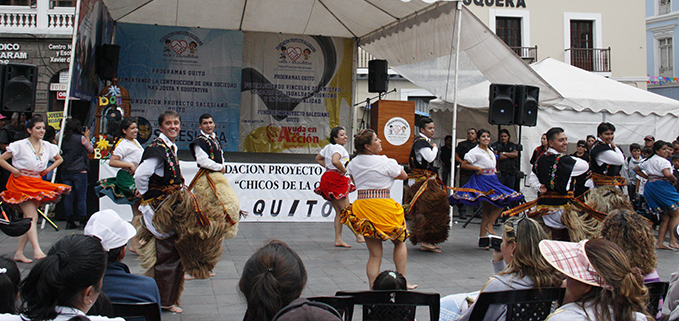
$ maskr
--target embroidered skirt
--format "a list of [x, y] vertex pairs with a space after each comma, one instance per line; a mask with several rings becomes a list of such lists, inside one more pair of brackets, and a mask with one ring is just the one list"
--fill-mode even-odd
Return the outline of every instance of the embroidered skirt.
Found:
[[[465, 192], [457, 191], [451, 195], [448, 199], [451, 205], [463, 204], [472, 206], [480, 204], [482, 202], [488, 202], [497, 207], [503, 207], [508, 206], [514, 202], [525, 199], [523, 195], [507, 187], [500, 183], [496, 174], [486, 175], [473, 174], [468, 183], [463, 186], [463, 188], [473, 189], [482, 192]], [[492, 193], [486, 194], [485, 193], [492, 190]]]
[[71, 186], [61, 184], [57, 184], [42, 180], [42, 177], [34, 177], [23, 175], [16, 179], [14, 175], [10, 175], [6, 187], [7, 189], [0, 194], [3, 201], [11, 205], [18, 205], [29, 200], [36, 200], [40, 205], [44, 203], [51, 203], [58, 202], [62, 194], [68, 194], [71, 190]]
[[318, 187], [313, 191], [317, 194], [321, 196], [326, 200], [330, 201], [337, 200], [348, 197], [348, 194], [356, 189], [349, 177], [340, 174], [334, 171], [326, 171], [322, 176]]
[[396, 240], [403, 241], [410, 236], [406, 227], [403, 208], [399, 203], [390, 198], [373, 198], [371, 199], [360, 199], [355, 201], [341, 213], [341, 222], [349, 226], [356, 234], [360, 234], [369, 237], [379, 239], [383, 241], [390, 240]]
[[97, 186], [95, 186], [95, 191], [99, 197], [108, 196], [114, 203], [124, 205], [128, 204], [132, 205], [140, 199], [135, 197], [134, 192], [136, 188], [134, 178], [127, 170], [119, 170], [116, 175], [116, 177], [103, 179], [99, 181]]
[[679, 208], [679, 195], [674, 186], [666, 180], [656, 180], [647, 182], [645, 186], [643, 195], [647, 202], [647, 207], [652, 213], [660, 214], [665, 211], [675, 210]]

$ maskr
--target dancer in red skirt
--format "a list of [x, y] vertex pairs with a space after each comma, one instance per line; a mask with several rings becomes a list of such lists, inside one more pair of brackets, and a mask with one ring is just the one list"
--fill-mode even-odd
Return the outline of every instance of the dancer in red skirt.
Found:
[[[37, 210], [41, 204], [57, 202], [62, 194], [70, 192], [71, 186], [51, 183], [47, 181], [43, 181], [41, 177], [52, 171], [63, 162], [57, 146], [42, 140], [45, 133], [45, 124], [42, 118], [36, 115], [25, 125], [30, 137], [11, 143], [7, 148], [6, 152], [0, 155], [0, 166], [12, 173], [7, 183], [6, 188], [0, 195], [3, 201], [20, 209], [24, 216], [32, 219], [31, 227], [28, 232], [19, 238], [17, 248], [13, 260], [25, 263], [33, 262], [24, 255], [24, 250], [29, 239], [34, 251], [33, 258], [37, 260], [46, 257], [39, 245], [37, 234], [36, 224], [38, 215]], [[51, 158], [54, 162], [50, 167], [46, 167]], [[7, 163], [11, 157], [12, 164]]]
[[[352, 247], [342, 240], [342, 224], [340, 220], [340, 212], [349, 205], [348, 194], [356, 189], [346, 174], [345, 164], [349, 161], [349, 155], [344, 146], [348, 139], [344, 127], [336, 127], [331, 130], [329, 139], [330, 143], [323, 148], [315, 158], [320, 165], [326, 168], [326, 172], [321, 177], [320, 185], [315, 189], [315, 193], [320, 195], [331, 203], [336, 212], [334, 223], [335, 233], [335, 246], [340, 247]], [[357, 234], [356, 239], [357, 243], [364, 243], [365, 241], [362, 235]]]

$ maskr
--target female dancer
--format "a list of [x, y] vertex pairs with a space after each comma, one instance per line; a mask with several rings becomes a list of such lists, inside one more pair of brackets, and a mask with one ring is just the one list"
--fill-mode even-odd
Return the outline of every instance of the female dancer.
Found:
[[653, 148], [653, 154], [642, 163], [634, 168], [636, 174], [648, 180], [645, 185], [643, 195], [647, 202], [647, 206], [652, 212], [665, 214], [661, 216], [661, 221], [658, 232], [658, 237], [656, 243], [656, 248], [661, 249], [679, 249], [679, 244], [674, 234], [670, 232], [670, 239], [669, 248], [663, 244], [669, 227], [675, 227], [679, 222], [679, 194], [674, 187], [677, 182], [677, 178], [673, 175], [672, 164], [666, 159], [672, 154], [672, 148], [670, 144], [664, 141], [660, 140], [654, 143]]
[[[476, 172], [470, 179], [468, 183], [462, 187], [468, 191], [458, 191], [452, 194], [449, 198], [449, 204], [454, 205], [461, 203], [472, 206], [482, 202], [483, 215], [480, 230], [480, 237], [486, 236], [486, 233], [495, 234], [492, 226], [501, 213], [504, 207], [512, 203], [524, 199], [523, 195], [501, 184], [496, 174], [496, 159], [497, 157], [489, 146], [490, 142], [490, 134], [488, 130], [484, 129], [480, 129], [477, 133], [479, 140], [479, 145], [469, 151], [465, 156], [461, 168], [467, 170]], [[486, 193], [492, 190], [492, 193]]]
[[646, 314], [646, 305], [645, 298], [648, 292], [643, 285], [642, 277], [637, 269], [632, 268], [625, 254], [615, 243], [600, 238], [591, 240], [584, 240], [578, 243], [546, 240], [541, 241], [539, 246], [542, 256], [553, 266], [567, 277], [564, 304], [546, 319], [550, 321], [573, 320], [590, 320], [594, 321], [619, 320], [652, 321], [652, 317]]
[[[340, 220], [340, 212], [349, 205], [348, 194], [356, 189], [349, 179], [346, 175], [346, 169], [344, 165], [349, 161], [349, 155], [344, 146], [348, 139], [344, 127], [336, 127], [331, 130], [329, 140], [330, 144], [326, 145], [315, 158], [320, 165], [326, 168], [326, 172], [322, 175], [319, 186], [315, 189], [315, 193], [319, 194], [325, 199], [330, 201], [336, 213], [334, 222], [335, 236], [335, 247], [352, 247], [342, 240], [342, 224]], [[361, 234], [356, 234], [356, 241], [360, 243], [366, 242]]]
[[[493, 292], [550, 287], [561, 287], [562, 279], [559, 273], [540, 255], [538, 245], [541, 240], [547, 239], [547, 234], [537, 221], [524, 216], [511, 218], [505, 222], [502, 238], [501, 250], [494, 250], [492, 262], [495, 273], [480, 291], [483, 292]], [[461, 293], [447, 296], [441, 299], [441, 312], [440, 321], [469, 320], [474, 306], [469, 304], [467, 298], [470, 293]], [[485, 315], [484, 320], [506, 320], [506, 305], [491, 305]]]
[[[357, 154], [348, 165], [347, 170], [358, 190], [357, 200], [351, 205], [342, 211], [341, 216], [342, 223], [349, 225], [356, 233], [365, 236], [365, 241], [369, 251], [369, 257], [366, 269], [370, 287], [372, 290], [374, 280], [380, 272], [383, 249], [382, 241], [391, 240], [394, 245], [393, 259], [397, 272], [405, 275], [407, 259], [407, 248], [404, 242], [409, 235], [406, 227], [403, 208], [399, 203], [390, 198], [390, 190], [395, 179], [406, 180], [408, 175], [395, 160], [379, 154], [382, 150], [381, 141], [372, 129], [367, 129], [362, 131], [355, 137], [354, 144]], [[409, 290], [416, 287], [409, 285]]]
[[[111, 167], [122, 168], [117, 173], [115, 178], [108, 178], [99, 181], [95, 190], [100, 197], [105, 196], [109, 196], [116, 204], [127, 204], [131, 205], [133, 213], [133, 218], [132, 223], [137, 228], [140, 223], [141, 214], [139, 211], [140, 199], [135, 196], [135, 183], [133, 175], [141, 160], [143, 149], [136, 139], [138, 132], [137, 122], [132, 118], [124, 118], [120, 125], [122, 137], [113, 150], [109, 163]], [[138, 242], [136, 236], [130, 240], [130, 247], [127, 249], [137, 254]]]
[[[0, 194], [3, 201], [19, 207], [24, 216], [32, 219], [31, 227], [27, 233], [19, 237], [17, 249], [14, 256], [15, 261], [26, 263], [33, 262], [24, 255], [24, 250], [29, 239], [33, 248], [34, 254], [34, 259], [43, 259], [45, 255], [39, 246], [36, 225], [38, 215], [37, 210], [42, 203], [57, 202], [62, 194], [69, 193], [72, 187], [62, 184], [55, 184], [42, 180], [41, 177], [58, 167], [63, 161], [57, 146], [41, 140], [45, 133], [45, 123], [39, 116], [35, 116], [25, 125], [30, 137], [12, 143], [7, 147], [7, 151], [0, 156], [0, 166], [12, 173], [6, 185], [7, 189]], [[55, 159], [54, 163], [47, 168], [47, 164], [50, 159]], [[6, 161], [12, 158], [12, 166]]]

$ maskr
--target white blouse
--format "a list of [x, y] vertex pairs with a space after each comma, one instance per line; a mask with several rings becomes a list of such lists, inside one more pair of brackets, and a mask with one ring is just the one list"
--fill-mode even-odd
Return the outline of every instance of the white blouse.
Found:
[[488, 147], [488, 152], [485, 151], [478, 146], [473, 148], [465, 155], [464, 160], [467, 160], [471, 165], [480, 167], [483, 169], [494, 169], [496, 166], [496, 156], [490, 147]]
[[127, 162], [134, 163], [135, 167], [139, 165], [144, 150], [136, 139], [132, 141], [123, 138], [115, 148], [112, 155], [116, 155], [120, 157], [122, 162]]
[[9, 144], [6, 149], [7, 151], [12, 153], [12, 166], [13, 166], [23, 172], [41, 172], [46, 169], [49, 161], [59, 154], [59, 150], [57, 146], [41, 139], [41, 147], [39, 151], [35, 150], [31, 142], [27, 138]]
[[349, 155], [347, 151], [343, 145], [335, 144], [328, 144], [318, 153], [325, 158], [325, 165], [326, 169], [331, 170], [339, 170], [332, 162], [333, 157], [337, 152], [340, 156], [340, 160], [339, 160], [342, 164], [346, 164], [349, 160]]
[[663, 169], [667, 168], [671, 170], [672, 168], [671, 162], [657, 155], [653, 155], [653, 156], [640, 164], [639, 168], [643, 171], [650, 177], [664, 177], [664, 174], [662, 173]]
[[384, 155], [359, 155], [350, 161], [347, 167], [347, 173], [353, 177], [356, 186], [358, 190], [373, 189], [391, 189], [395, 178], [401, 174], [402, 168], [394, 159], [391, 159]]

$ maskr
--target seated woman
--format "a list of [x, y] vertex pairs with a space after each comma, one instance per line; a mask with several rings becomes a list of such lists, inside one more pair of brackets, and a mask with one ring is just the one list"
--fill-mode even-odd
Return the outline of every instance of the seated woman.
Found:
[[652, 321], [652, 317], [646, 314], [646, 307], [645, 298], [648, 293], [647, 289], [643, 286], [642, 277], [638, 269], [631, 267], [629, 261], [621, 248], [614, 243], [604, 239], [599, 238], [591, 240], [584, 240], [578, 243], [546, 240], [541, 241], [539, 245], [542, 256], [555, 268], [566, 275], [566, 294], [563, 305], [546, 319], [550, 321], [573, 320], [609, 321], [618, 320]]
[[[247, 308], [243, 321], [269, 321], [276, 317], [280, 320], [288, 320], [276, 315], [280, 310], [289, 305], [304, 305], [306, 300], [299, 297], [306, 285], [307, 275], [302, 259], [285, 243], [277, 240], [272, 240], [251, 256], [245, 264], [239, 284], [239, 288], [246, 300]], [[336, 315], [338, 311], [333, 312], [319, 308], [316, 315], [319, 320], [341, 320]]]
[[[491, 277], [481, 290], [481, 292], [497, 292], [502, 291], [561, 286], [562, 280], [557, 271], [553, 268], [540, 256], [537, 246], [540, 241], [548, 238], [545, 232], [538, 222], [528, 217], [513, 217], [505, 222], [502, 237], [501, 251], [495, 250], [493, 254], [493, 264], [496, 274]], [[459, 320], [469, 320], [474, 304], [469, 305], [467, 297], [475, 299], [476, 294], [461, 293], [444, 297], [441, 301], [440, 321]], [[491, 304], [483, 320], [492, 320], [505, 321], [507, 312], [505, 305]]]
[[[20, 315], [0, 314], [0, 319], [9, 321], [16, 320], [68, 320], [72, 318], [84, 317], [97, 300], [102, 286], [102, 281], [106, 266], [106, 254], [99, 240], [95, 237], [82, 235], [70, 235], [62, 238], [55, 243], [49, 251], [46, 257], [34, 265], [29, 274], [21, 283], [21, 295], [22, 303], [19, 309]], [[125, 321], [121, 318], [112, 319], [99, 316], [88, 316], [89, 320], [96, 321], [110, 320]]]
[[0, 258], [0, 313], [9, 313], [13, 314], [16, 313], [16, 303], [19, 293], [19, 286], [21, 279], [21, 274], [15, 261], [4, 256]]
[[609, 213], [605, 220], [604, 218], [601, 234], [603, 238], [617, 244], [625, 253], [631, 266], [639, 269], [644, 277], [644, 283], [657, 282], [661, 280], [656, 270], [657, 260], [655, 249], [655, 237], [651, 227], [651, 222], [637, 213], [628, 209], [616, 209]]

